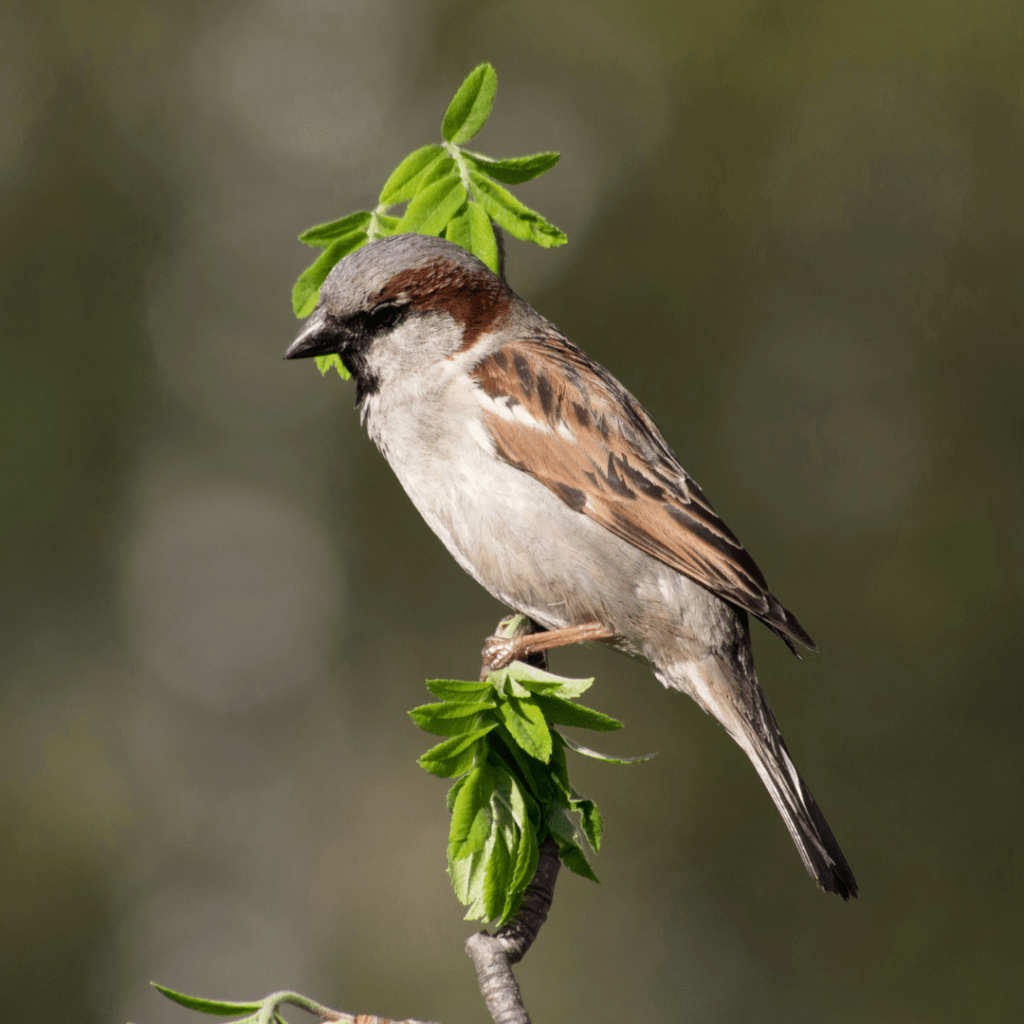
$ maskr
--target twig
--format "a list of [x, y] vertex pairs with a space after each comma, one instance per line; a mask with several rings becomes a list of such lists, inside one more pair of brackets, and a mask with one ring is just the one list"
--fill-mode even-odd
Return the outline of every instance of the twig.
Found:
[[[512, 919], [492, 936], [484, 931], [476, 933], [467, 940], [465, 948], [476, 969], [481, 993], [496, 1024], [531, 1024], [523, 1003], [519, 988], [511, 968], [523, 958], [535, 939], [551, 907], [557, 875], [561, 866], [556, 843], [549, 839], [540, 845], [538, 865], [532, 880], [525, 892], [519, 909]], [[297, 1006], [331, 1024], [437, 1024], [413, 1019], [398, 1021], [370, 1014], [350, 1014], [332, 1009], [298, 993], [280, 990], [264, 998], [258, 1014], [259, 1023], [283, 1022], [276, 1012], [284, 1003]]]
[[[477, 932], [466, 941], [465, 948], [475, 967], [481, 992], [495, 1024], [531, 1024], [511, 967], [525, 956], [546, 919], [552, 903], [555, 883], [561, 865], [557, 844], [549, 837], [540, 845], [537, 868], [515, 915], [492, 936], [486, 931]], [[165, 996], [191, 1009], [224, 1015], [256, 1010], [255, 1014], [244, 1019], [261, 1024], [287, 1024], [277, 1013], [282, 1004], [296, 1006], [317, 1017], [326, 1024], [437, 1024], [413, 1019], [398, 1021], [370, 1014], [350, 1014], [330, 1008], [297, 992], [281, 991], [272, 993], [258, 1003], [219, 1003], [186, 995], [155, 985]], [[493, 647], [535, 633], [546, 633], [542, 626], [523, 615], [512, 615], [502, 620], [484, 650], [482, 679], [495, 667]], [[547, 669], [546, 649], [534, 650], [519, 643], [512, 654], [541, 669]]]

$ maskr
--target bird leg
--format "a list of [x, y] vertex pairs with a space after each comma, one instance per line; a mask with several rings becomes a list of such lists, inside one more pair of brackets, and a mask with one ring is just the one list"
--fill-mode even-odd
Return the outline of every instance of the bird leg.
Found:
[[523, 660], [542, 668], [546, 668], [546, 658], [544, 652], [550, 649], [582, 642], [613, 638], [615, 634], [599, 623], [595, 622], [548, 631], [542, 630], [534, 621], [523, 615], [514, 615], [502, 620], [499, 624], [496, 634], [487, 638], [482, 651], [483, 661], [480, 680], [485, 680], [489, 673], [504, 667], [515, 660]]

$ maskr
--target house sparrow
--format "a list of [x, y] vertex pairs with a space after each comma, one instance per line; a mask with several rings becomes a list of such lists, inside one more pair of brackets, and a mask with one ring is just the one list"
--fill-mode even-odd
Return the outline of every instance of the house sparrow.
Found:
[[336, 353], [355, 379], [361, 419], [420, 513], [462, 567], [500, 601], [550, 631], [491, 645], [493, 665], [562, 643], [601, 639], [648, 663], [664, 686], [685, 692], [720, 722], [749, 757], [781, 814], [808, 871], [821, 887], [846, 899], [857, 894], [856, 881], [832, 833], [791, 759], [754, 671], [747, 616], [753, 614], [796, 651], [795, 642], [814, 650], [813, 640], [772, 594], [761, 571], [681, 466], [649, 416], [624, 387], [514, 293], [477, 258], [448, 240], [406, 233], [372, 242], [338, 262], [321, 288], [319, 303], [284, 356], [289, 359]]

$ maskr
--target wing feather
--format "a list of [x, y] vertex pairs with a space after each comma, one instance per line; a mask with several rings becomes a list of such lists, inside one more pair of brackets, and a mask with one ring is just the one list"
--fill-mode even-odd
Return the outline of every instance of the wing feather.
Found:
[[482, 359], [472, 371], [477, 384], [490, 400], [483, 416], [500, 458], [538, 479], [572, 509], [586, 515], [624, 540], [762, 620], [795, 651], [794, 640], [813, 650], [813, 641], [797, 621], [771, 593], [762, 572], [730, 529], [722, 522], [696, 483], [685, 473], [647, 413], [614, 378], [563, 337], [551, 331], [512, 342]]

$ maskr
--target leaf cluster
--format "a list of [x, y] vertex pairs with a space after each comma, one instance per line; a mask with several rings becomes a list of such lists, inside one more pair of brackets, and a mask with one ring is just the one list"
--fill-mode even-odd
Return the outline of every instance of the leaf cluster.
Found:
[[[428, 689], [440, 701], [419, 707], [408, 713], [422, 730], [448, 738], [421, 756], [418, 764], [433, 775], [457, 779], [446, 799], [452, 815], [448, 849], [448, 871], [458, 899], [469, 908], [465, 919], [506, 922], [516, 911], [538, 864], [540, 844], [550, 837], [557, 843], [562, 863], [578, 874], [598, 882], [583, 850], [580, 829], [595, 852], [601, 847], [602, 819], [596, 803], [578, 793], [570, 782], [565, 752], [567, 748], [610, 763], [632, 763], [646, 758], [612, 758], [577, 744], [554, 727], [569, 726], [610, 732], [623, 726], [615, 719], [573, 702], [593, 684], [593, 679], [567, 679], [517, 661], [489, 675], [486, 681], [428, 680]], [[579, 828], [568, 815], [574, 811], [580, 814]]]
[[[556, 151], [498, 160], [463, 148], [485, 125], [493, 105], [498, 79], [491, 64], [479, 64], [462, 83], [448, 107], [441, 126], [442, 142], [423, 146], [406, 157], [386, 180], [374, 211], [358, 211], [340, 219], [311, 227], [298, 237], [301, 242], [324, 250], [300, 276], [292, 289], [294, 314], [301, 319], [313, 311], [322, 285], [332, 268], [345, 256], [373, 240], [393, 234], [413, 232], [446, 238], [473, 253], [493, 271], [499, 273], [499, 250], [494, 228], [496, 224], [514, 237], [546, 248], [566, 243], [566, 234], [523, 204], [502, 186], [529, 181], [555, 166], [560, 156]], [[333, 366], [344, 379], [349, 375], [336, 355], [316, 357], [322, 374]], [[407, 204], [401, 216], [389, 212], [395, 205]]]

